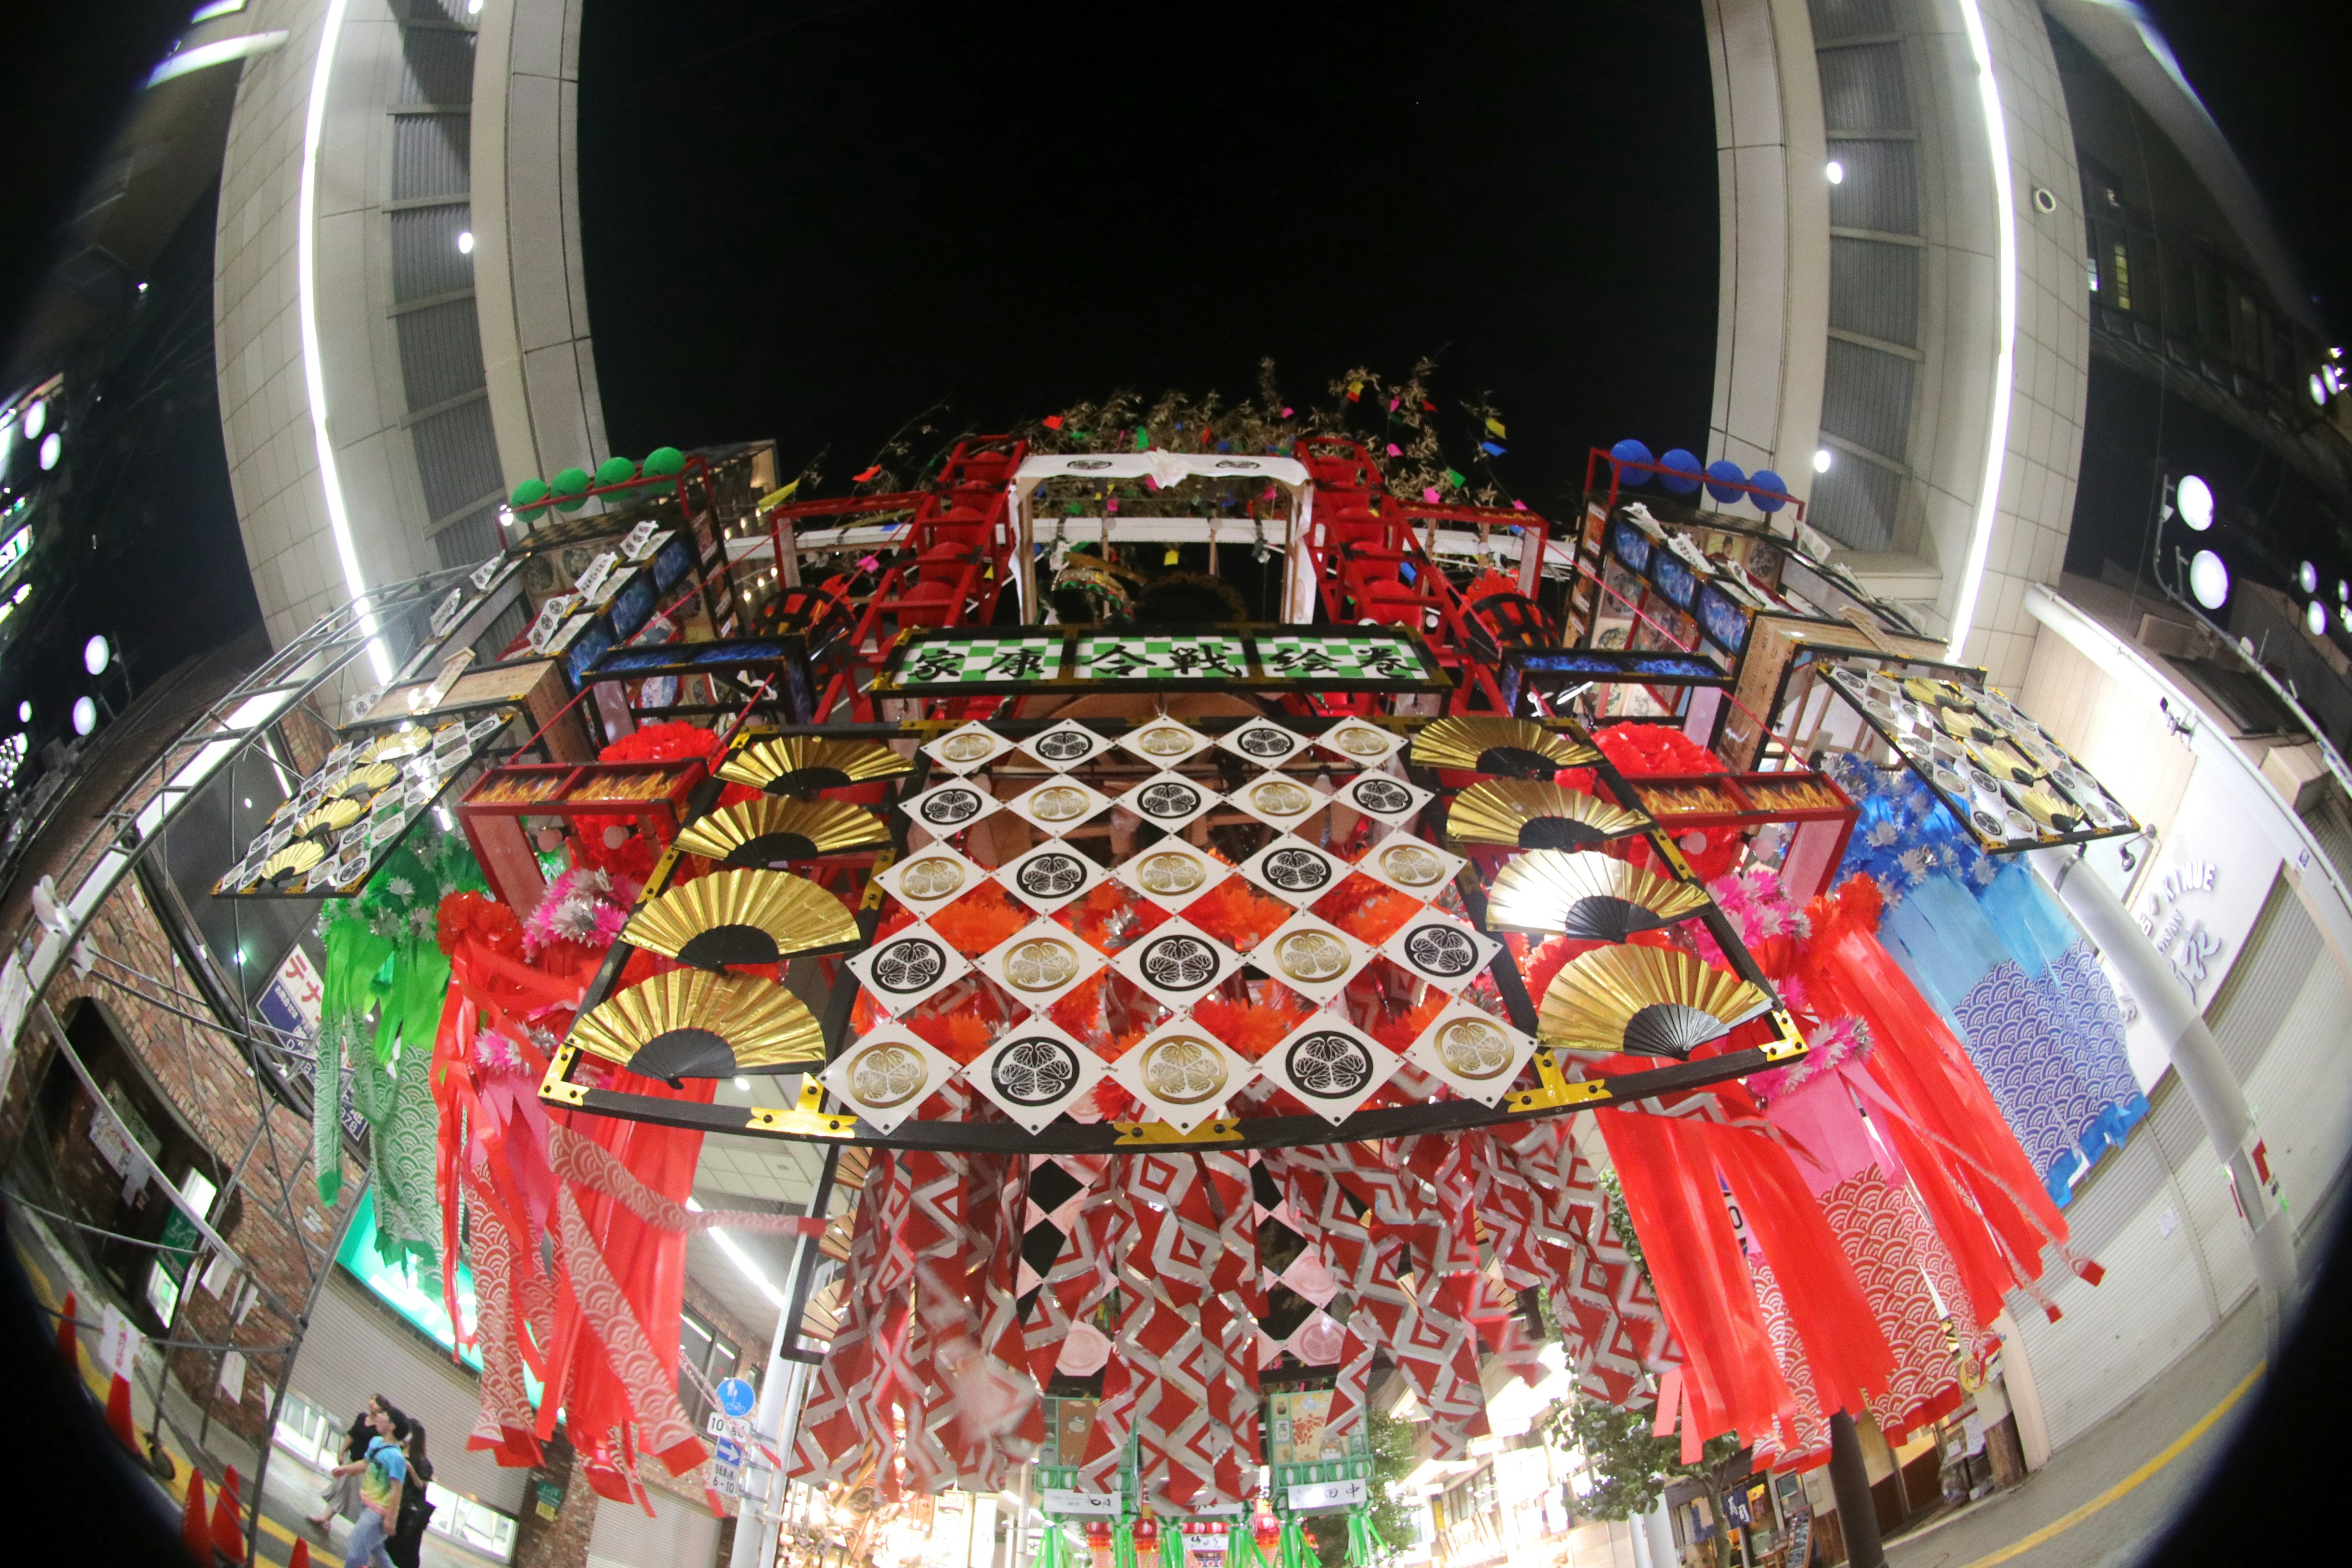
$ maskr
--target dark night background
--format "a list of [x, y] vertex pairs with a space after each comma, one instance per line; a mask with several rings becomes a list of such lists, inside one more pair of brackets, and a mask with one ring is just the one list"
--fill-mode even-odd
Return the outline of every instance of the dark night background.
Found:
[[[903, 420], [944, 396], [946, 428], [995, 429], [1114, 389], [1253, 392], [1261, 354], [1276, 358], [1287, 398], [1319, 405], [1330, 378], [1356, 364], [1402, 376], [1422, 353], [1438, 356], [1440, 396], [1493, 392], [1515, 437], [1497, 476], [1542, 510], [1581, 485], [1583, 448], [1633, 433], [1658, 447], [1704, 447], [1712, 385], [1717, 258], [1713, 113], [1701, 10], [1695, 5], [1023, 6], [803, 0], [789, 8], [699, 0], [684, 7], [590, 6], [583, 27], [580, 137], [587, 284], [610, 435], [617, 450], [773, 435], [786, 472], [828, 445], [827, 477], [837, 485]], [[709, 201], [666, 207], [690, 170], [708, 180]]]

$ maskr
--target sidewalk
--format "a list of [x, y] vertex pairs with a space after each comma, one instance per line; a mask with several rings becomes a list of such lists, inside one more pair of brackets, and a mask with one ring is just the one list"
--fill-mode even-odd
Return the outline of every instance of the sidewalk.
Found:
[[[2020, 1486], [1948, 1514], [1885, 1545], [1889, 1568], [2118, 1568], [2143, 1558], [2197, 1489], [2254, 1402], [2264, 1351], [2261, 1306], [2251, 1295], [2212, 1333], [2189, 1350], [2150, 1386], [2094, 1429], [2067, 1445]], [[2242, 1388], [2234, 1405], [2168, 1458], [2165, 1452]]]

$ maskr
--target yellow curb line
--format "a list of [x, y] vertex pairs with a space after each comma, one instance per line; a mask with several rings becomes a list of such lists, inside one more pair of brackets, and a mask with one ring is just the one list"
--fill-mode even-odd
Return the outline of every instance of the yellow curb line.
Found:
[[1990, 1568], [2014, 1559], [2080, 1524], [2132, 1490], [2173, 1461], [2227, 1414], [2264, 1373], [2266, 1362], [2259, 1364], [2227, 1395], [2165, 1448], [2092, 1500], [2011, 1544], [1967, 1563], [1962, 1568]]

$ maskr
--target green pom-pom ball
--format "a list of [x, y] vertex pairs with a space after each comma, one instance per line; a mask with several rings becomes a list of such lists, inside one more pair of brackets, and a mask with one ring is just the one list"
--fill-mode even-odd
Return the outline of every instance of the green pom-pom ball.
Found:
[[674, 478], [682, 471], [685, 462], [684, 454], [675, 447], [661, 447], [647, 455], [641, 470], [646, 477]]
[[636, 466], [632, 460], [624, 457], [614, 456], [604, 460], [595, 470], [594, 482], [597, 487], [604, 488], [625, 483], [635, 477]]
[[544, 512], [549, 503], [550, 487], [545, 480], [532, 477], [519, 483], [510, 494], [509, 507], [520, 519], [535, 517]]
[[552, 484], [556, 508], [568, 513], [578, 510], [586, 501], [586, 494], [591, 483], [591, 477], [587, 471], [577, 467], [565, 468], [556, 475]]

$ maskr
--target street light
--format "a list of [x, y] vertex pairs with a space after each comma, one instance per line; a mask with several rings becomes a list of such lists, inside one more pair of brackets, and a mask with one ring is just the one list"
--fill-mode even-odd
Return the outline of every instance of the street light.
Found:
[[2175, 506], [2184, 522], [2193, 531], [2203, 531], [2210, 528], [2213, 520], [2214, 501], [2210, 489], [2200, 477], [2191, 474], [2181, 477], [2175, 489]]
[[102, 675], [112, 662], [112, 650], [107, 638], [102, 636], [93, 636], [86, 642], [83, 657], [86, 670], [93, 677]]
[[98, 722], [98, 709], [90, 696], [84, 695], [76, 700], [71, 711], [72, 725], [78, 736], [87, 737], [94, 731]]
[[2189, 579], [2191, 594], [2199, 604], [2208, 611], [2219, 610], [2228, 597], [2231, 583], [2229, 571], [2221, 557], [2212, 550], [2200, 550], [2189, 563]]

